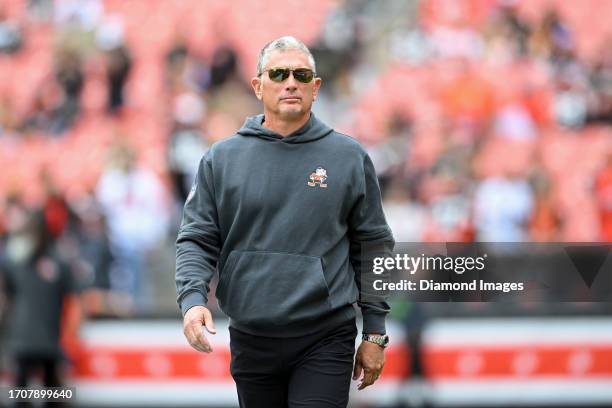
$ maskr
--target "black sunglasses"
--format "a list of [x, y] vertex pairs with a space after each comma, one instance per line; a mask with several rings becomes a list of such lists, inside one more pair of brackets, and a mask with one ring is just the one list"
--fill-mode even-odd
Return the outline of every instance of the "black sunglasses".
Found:
[[310, 69], [306, 68], [299, 68], [294, 70], [286, 68], [275, 68], [263, 71], [262, 74], [267, 71], [270, 79], [275, 82], [281, 82], [285, 80], [289, 77], [290, 73], [293, 73], [293, 77], [298, 81], [302, 83], [310, 83], [316, 74]]

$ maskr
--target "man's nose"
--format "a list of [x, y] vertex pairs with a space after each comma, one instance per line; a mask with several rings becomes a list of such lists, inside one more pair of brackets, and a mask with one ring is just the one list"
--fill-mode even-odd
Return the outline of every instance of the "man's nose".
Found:
[[297, 89], [297, 82], [294, 77], [293, 74], [293, 72], [291, 72], [289, 76], [285, 81], [285, 84], [286, 90], [293, 90]]

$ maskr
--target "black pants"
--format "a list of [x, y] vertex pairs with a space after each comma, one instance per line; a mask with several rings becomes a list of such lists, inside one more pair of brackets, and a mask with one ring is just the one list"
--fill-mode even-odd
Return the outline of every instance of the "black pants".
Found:
[[347, 405], [354, 358], [357, 331], [354, 319], [338, 327], [322, 332], [295, 338], [273, 338], [250, 335], [230, 327], [231, 373], [236, 383], [240, 408], [345, 408]]
[[31, 355], [19, 355], [16, 357], [17, 367], [16, 380], [15, 382], [17, 387], [26, 387], [30, 384], [30, 380], [40, 371], [42, 374], [42, 384], [46, 387], [60, 387], [61, 383], [58, 371], [59, 371], [59, 359], [54, 357]]
[[[27, 354], [16, 356], [16, 361], [17, 367], [15, 383], [16, 386], [25, 388], [33, 385], [31, 380], [39, 374], [42, 374], [42, 385], [45, 387], [61, 387], [62, 383], [60, 379], [59, 370], [60, 360], [56, 357], [52, 357], [44, 355]], [[44, 407], [64, 407], [65, 403], [45, 401], [42, 405]], [[34, 406], [29, 402], [17, 402], [14, 406], [18, 408], [28, 408]]]

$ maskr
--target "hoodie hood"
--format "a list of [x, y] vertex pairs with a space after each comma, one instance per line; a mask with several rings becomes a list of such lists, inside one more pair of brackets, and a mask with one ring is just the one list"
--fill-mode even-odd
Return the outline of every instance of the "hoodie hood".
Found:
[[333, 129], [326, 125], [315, 117], [311, 111], [310, 117], [306, 124], [287, 136], [283, 136], [263, 126], [264, 115], [260, 114], [255, 116], [248, 117], [242, 127], [237, 133], [243, 136], [255, 136], [270, 141], [278, 141], [286, 143], [308, 143], [322, 138], [333, 132]]

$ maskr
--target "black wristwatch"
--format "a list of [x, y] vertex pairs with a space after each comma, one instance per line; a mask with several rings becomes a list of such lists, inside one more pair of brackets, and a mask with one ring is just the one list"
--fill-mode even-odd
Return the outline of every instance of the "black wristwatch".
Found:
[[362, 338], [363, 341], [367, 341], [378, 345], [383, 348], [386, 348], [389, 342], [389, 336], [385, 334], [386, 335], [378, 335], [363, 333]]

